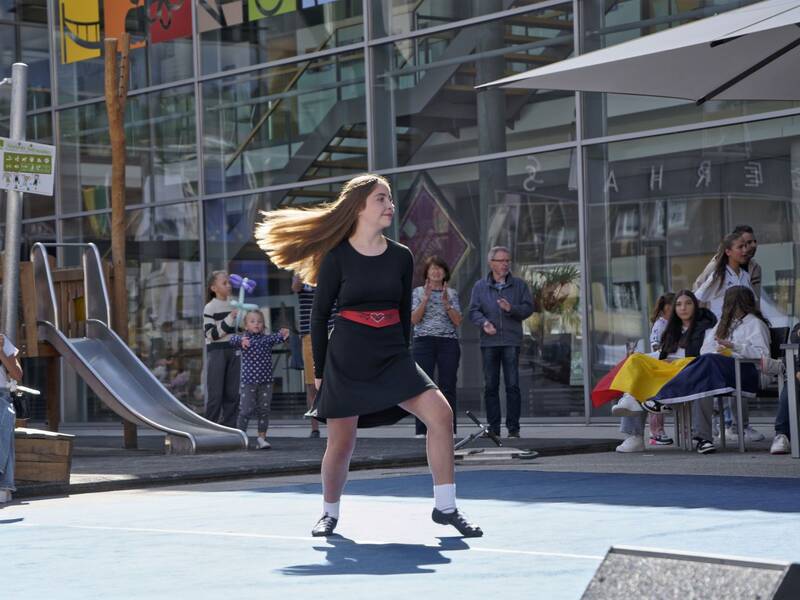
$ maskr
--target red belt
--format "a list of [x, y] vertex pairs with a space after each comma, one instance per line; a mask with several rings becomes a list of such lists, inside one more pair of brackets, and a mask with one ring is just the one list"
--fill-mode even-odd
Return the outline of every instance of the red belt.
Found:
[[389, 309], [381, 311], [366, 311], [344, 310], [339, 311], [338, 315], [345, 319], [375, 328], [381, 328], [396, 324], [400, 322], [399, 309]]

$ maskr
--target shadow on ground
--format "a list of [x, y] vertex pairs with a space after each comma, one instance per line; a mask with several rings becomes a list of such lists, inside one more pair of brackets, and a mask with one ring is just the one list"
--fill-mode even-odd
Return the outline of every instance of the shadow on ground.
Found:
[[[761, 478], [753, 477], [621, 474], [552, 472], [488, 469], [459, 472], [457, 481], [459, 498], [531, 503], [566, 503], [661, 507], [710, 508], [725, 510], [756, 510], [779, 513], [800, 513], [800, 480], [788, 478]], [[411, 475], [376, 479], [349, 481], [345, 491], [345, 495], [410, 497], [428, 498], [432, 496], [431, 481], [429, 475]], [[265, 493], [298, 493], [321, 494], [321, 487], [317, 484], [302, 484], [282, 487], [268, 487], [252, 490]]]
[[314, 550], [324, 553], [324, 563], [288, 566], [278, 570], [281, 574], [295, 576], [343, 575], [385, 575], [435, 573], [435, 568], [424, 568], [428, 565], [441, 565], [450, 563], [451, 559], [442, 555], [442, 551], [468, 550], [469, 546], [460, 538], [440, 538], [439, 547], [421, 544], [382, 543], [359, 543], [336, 534], [327, 538], [327, 546], [315, 546]]

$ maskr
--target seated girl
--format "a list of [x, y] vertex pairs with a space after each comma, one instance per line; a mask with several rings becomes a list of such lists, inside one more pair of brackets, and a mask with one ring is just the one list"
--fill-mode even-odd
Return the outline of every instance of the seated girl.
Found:
[[[612, 414], [623, 415], [621, 430], [628, 436], [616, 450], [622, 452], [642, 451], [644, 447], [642, 437], [645, 414], [640, 404], [653, 395], [678, 372], [690, 362], [691, 358], [699, 355], [706, 331], [715, 325], [716, 317], [707, 309], [699, 307], [699, 302], [690, 290], [681, 290], [675, 295], [674, 308], [662, 335], [659, 349], [656, 355], [633, 354], [626, 359], [607, 389], [613, 393], [625, 392], [619, 403], [612, 410]], [[602, 379], [593, 393], [593, 400], [597, 401], [604, 395]]]
[[[728, 394], [735, 390], [735, 373], [733, 357], [752, 359], [761, 359], [770, 355], [769, 323], [756, 306], [754, 294], [749, 287], [735, 286], [726, 290], [720, 319], [717, 325], [707, 331], [700, 352], [701, 356], [683, 369], [660, 390], [654, 397], [643, 404], [644, 408], [652, 412], [660, 412], [665, 404], [673, 404], [688, 401], [695, 401], [693, 407], [693, 437], [698, 453], [708, 453], [716, 450], [712, 441], [712, 430], [713, 396]], [[743, 394], [747, 396], [754, 396], [759, 384], [758, 370], [751, 364], [743, 364], [741, 370]], [[750, 437], [755, 439], [757, 433], [748, 424], [746, 405], [743, 405], [743, 417], [745, 432], [752, 431]]]

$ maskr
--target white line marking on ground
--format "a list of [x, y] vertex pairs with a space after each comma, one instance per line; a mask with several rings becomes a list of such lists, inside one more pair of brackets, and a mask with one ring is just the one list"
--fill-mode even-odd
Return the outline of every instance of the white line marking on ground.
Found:
[[[120, 531], [136, 533], [153, 533], [175, 535], [187, 535], [279, 540], [284, 541], [325, 542], [326, 540], [320, 537], [292, 536], [222, 531], [212, 531], [148, 528], [115, 527], [107, 526], [63, 525], [52, 524], [18, 523], [13, 526], [30, 527], [42, 527], [105, 531]], [[589, 555], [553, 552], [535, 551], [474, 547], [468, 549], [477, 552], [548, 557], [568, 558], [588, 560], [601, 560], [605, 557], [599, 555]], [[365, 544], [384, 545], [403, 542], [382, 541], [351, 539], [355, 544]], [[438, 545], [420, 544], [418, 545], [447, 551], [449, 550]]]

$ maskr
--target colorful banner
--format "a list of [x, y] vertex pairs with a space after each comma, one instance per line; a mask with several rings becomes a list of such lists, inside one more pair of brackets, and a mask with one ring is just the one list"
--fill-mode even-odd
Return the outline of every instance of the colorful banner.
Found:
[[297, 9], [297, 0], [248, 0], [248, 21], [252, 22], [260, 19], [296, 11]]
[[[408, 207], [400, 223], [400, 242], [409, 247], [417, 263], [421, 265], [426, 258], [436, 254], [449, 265], [452, 275], [456, 272], [469, 249], [468, 241], [458, 228], [455, 219], [448, 214], [442, 194], [431, 179], [425, 173], [421, 173], [412, 186], [406, 202]], [[415, 285], [422, 284], [420, 273], [415, 273]]]
[[243, 5], [241, 0], [197, 0], [197, 13], [198, 31], [201, 33], [240, 24], [243, 23]]
[[129, 49], [143, 48], [146, 44], [147, 26], [145, 17], [145, 0], [104, 0], [103, 4], [104, 12], [104, 37], [120, 39], [123, 33], [127, 32], [131, 36]]
[[149, 33], [150, 39], [153, 44], [185, 37], [190, 37], [192, 33], [192, 13], [190, 0], [149, 0], [148, 9]]
[[[266, 18], [330, 4], [338, 0], [58, 0], [61, 29], [61, 64], [67, 64], [101, 57], [104, 37], [120, 38], [122, 33], [128, 32], [131, 37], [131, 49], [143, 48], [148, 41], [153, 44], [191, 36], [193, 31], [192, 12], [192, 2], [196, 5], [198, 31], [202, 33], [242, 24], [245, 20], [244, 11], [247, 5], [247, 21], [251, 22]], [[101, 32], [100, 7], [102, 1], [103, 20]]]
[[61, 63], [66, 64], [85, 60], [101, 56], [102, 43], [101, 36], [99, 3], [85, 0], [60, 0], [59, 9], [61, 28]]

